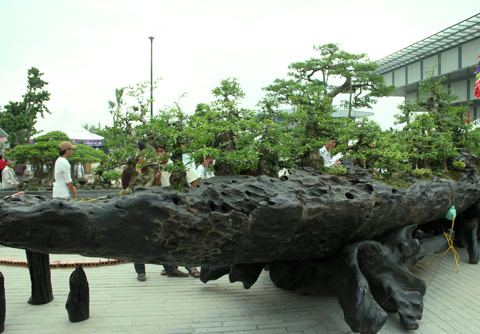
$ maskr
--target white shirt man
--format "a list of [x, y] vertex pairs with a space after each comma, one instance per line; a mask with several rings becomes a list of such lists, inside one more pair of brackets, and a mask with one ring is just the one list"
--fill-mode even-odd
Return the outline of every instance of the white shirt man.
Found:
[[76, 198], [77, 196], [76, 188], [74, 187], [73, 182], [71, 176], [71, 166], [67, 159], [71, 156], [76, 146], [67, 141], [63, 141], [59, 146], [60, 152], [60, 157], [56, 160], [55, 164], [54, 173], [55, 181], [53, 184], [53, 198], [72, 198]]
[[331, 157], [330, 153], [330, 149], [335, 148], [336, 146], [336, 140], [332, 140], [323, 147], [319, 149], [319, 153], [322, 158], [323, 158], [324, 162], [324, 166], [328, 167], [332, 167], [340, 165], [342, 163], [338, 160], [343, 156], [340, 154], [338, 154], [333, 157]]
[[15, 177], [15, 173], [13, 169], [11, 168], [12, 164], [12, 160], [10, 159], [6, 159], [5, 163], [6, 165], [2, 172], [2, 188], [17, 187], [18, 183]]
[[207, 172], [208, 168], [212, 162], [214, 160], [210, 158], [205, 158], [203, 162], [197, 167], [196, 172], [200, 175], [202, 179], [207, 179]]

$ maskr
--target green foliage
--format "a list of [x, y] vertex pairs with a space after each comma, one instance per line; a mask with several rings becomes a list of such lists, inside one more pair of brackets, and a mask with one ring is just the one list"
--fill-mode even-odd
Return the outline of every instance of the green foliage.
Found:
[[68, 160], [74, 163], [79, 162], [83, 163], [87, 162], [91, 162], [93, 163], [106, 161], [107, 155], [103, 151], [95, 149], [89, 146], [82, 143], [76, 143], [77, 148], [73, 150], [73, 154]]
[[276, 176], [281, 168], [290, 168], [298, 166], [292, 153], [296, 149], [294, 140], [292, 140], [291, 133], [285, 120], [289, 116], [269, 103], [266, 99], [260, 103], [262, 110], [256, 117], [258, 124], [258, 136], [255, 138], [257, 150], [259, 153], [258, 173], [264, 175]]
[[[175, 155], [178, 156], [180, 152], [180, 144], [184, 139], [184, 122], [185, 117], [177, 102], [174, 106], [159, 110], [153, 118], [149, 117], [148, 108], [150, 101], [146, 95], [146, 91], [149, 86], [148, 81], [128, 88], [116, 89], [115, 94], [116, 102], [109, 101], [110, 111], [113, 121], [113, 125], [105, 127], [100, 133], [104, 138], [104, 145], [110, 149], [110, 159], [103, 169], [111, 169], [129, 163], [129, 159], [135, 158], [135, 163], [138, 158], [151, 158], [155, 157], [155, 146], [162, 146]], [[147, 144], [147, 149], [139, 157], [139, 151], [138, 146], [139, 142]]]
[[[135, 157], [138, 152], [138, 142], [140, 141], [135, 131], [139, 124], [145, 124], [148, 122], [147, 115], [147, 101], [145, 97], [145, 91], [148, 84], [145, 82], [134, 87], [115, 89], [115, 102], [109, 100], [109, 111], [112, 117], [113, 122], [112, 126], [106, 126], [103, 130], [102, 135], [104, 138], [104, 145], [109, 148], [111, 152], [107, 163], [102, 166], [103, 170], [113, 169], [126, 163], [129, 158]], [[140, 101], [139, 105], [126, 105], [124, 99], [125, 91], [127, 96], [134, 97], [136, 101]]]
[[[393, 88], [385, 85], [381, 76], [375, 74], [376, 64], [368, 59], [365, 54], [351, 54], [339, 49], [334, 43], [316, 47], [318, 58], [290, 64], [287, 79], [277, 79], [266, 88], [266, 96], [259, 103], [259, 112], [241, 107], [241, 102], [245, 95], [236, 78], [223, 79], [212, 91], [213, 100], [210, 104], [199, 103], [193, 115], [185, 114], [177, 102], [158, 110], [153, 118], [149, 116], [148, 83], [115, 90], [115, 102], [109, 101], [114, 126], [102, 129], [90, 127], [103, 136], [111, 154], [105, 170], [127, 164], [133, 170], [140, 160], [141, 169], [150, 168], [149, 174], [140, 174], [151, 179], [159, 163], [153, 147], [160, 145], [169, 151], [174, 164], [167, 167], [171, 171], [175, 189], [183, 189], [185, 169], [181, 161], [181, 153], [189, 153], [198, 165], [205, 157], [216, 159], [215, 175], [228, 175], [242, 173], [276, 175], [278, 170], [285, 167], [309, 166], [323, 170], [318, 151], [329, 139], [336, 139], [338, 144], [331, 155], [340, 152], [373, 174], [378, 181], [387, 182], [397, 187], [405, 187], [410, 184], [409, 177], [420, 169], [433, 169], [438, 173], [447, 170], [446, 161], [457, 156], [457, 149], [462, 148], [479, 154], [480, 132], [466, 123], [466, 107], [451, 106], [454, 99], [436, 80], [429, 79], [422, 83], [419, 98], [414, 101], [408, 101], [400, 107], [401, 113], [396, 116], [398, 124], [403, 124], [403, 129], [383, 131], [377, 123], [365, 119], [359, 120], [351, 118], [338, 119], [332, 118], [334, 98], [343, 99], [340, 104], [350, 112], [354, 109], [371, 107], [378, 97], [389, 95]], [[137, 146], [139, 142], [147, 143], [147, 149], [140, 152]], [[344, 175], [343, 167], [332, 171], [338, 175]]]
[[424, 168], [417, 169], [419, 168], [412, 170], [412, 175], [417, 178], [422, 179], [430, 179], [432, 175], [432, 171], [430, 169]]
[[374, 165], [375, 170], [379, 177], [385, 180], [391, 179], [395, 177], [403, 177], [411, 170], [411, 166], [408, 160], [408, 156], [406, 152], [406, 142], [399, 140], [397, 136], [398, 132], [393, 131], [384, 135], [382, 139], [375, 148], [376, 154]]
[[239, 102], [245, 95], [236, 78], [221, 80], [220, 86], [213, 89], [212, 94], [217, 98], [208, 107], [202, 106], [197, 108], [197, 112], [191, 116], [185, 134], [189, 141], [188, 149], [192, 152], [200, 152], [195, 154], [197, 161], [201, 161], [200, 156], [207, 154], [216, 160], [215, 170], [217, 175], [237, 174], [244, 170], [257, 169], [259, 153], [256, 138], [261, 126], [256, 120], [254, 112], [240, 107]]
[[[266, 100], [272, 105], [290, 105], [294, 111], [286, 118], [286, 128], [291, 132], [290, 136], [293, 141], [291, 155], [294, 160], [300, 160], [300, 164], [309, 165], [311, 161], [316, 160], [311, 156], [329, 140], [338, 136], [344, 121], [335, 119], [330, 115], [335, 111], [332, 104], [334, 98], [346, 93], [349, 99], [343, 102], [351, 112], [352, 108], [370, 108], [372, 104], [376, 102], [375, 98], [389, 95], [393, 88], [385, 86], [383, 77], [373, 71], [379, 66], [368, 59], [365, 54], [352, 54], [339, 49], [337, 44], [326, 44], [313, 48], [320, 53], [318, 58], [312, 58], [303, 62], [296, 62], [289, 65], [291, 79], [276, 79], [273, 84], [265, 88], [267, 92]], [[335, 85], [336, 81], [342, 84]]]
[[357, 120], [353, 119], [346, 119], [343, 127], [341, 128], [337, 137], [337, 146], [336, 151], [343, 152], [347, 152], [347, 157], [351, 159], [364, 168], [372, 170], [383, 146], [381, 145], [388, 139], [386, 133], [383, 133], [379, 125], [373, 121], [370, 121], [366, 119]]
[[111, 171], [106, 171], [102, 173], [102, 177], [105, 182], [109, 184], [113, 181], [115, 182], [121, 178], [121, 176], [122, 172], [115, 170], [109, 170]]
[[23, 145], [28, 144], [32, 136], [38, 133], [35, 128], [38, 116], [43, 117], [45, 113], [50, 113], [45, 104], [50, 98], [50, 93], [43, 88], [48, 84], [40, 78], [44, 73], [33, 67], [28, 70], [27, 83], [27, 92], [22, 96], [24, 101], [18, 102], [14, 102], [10, 101], [9, 104], [4, 106], [4, 110], [0, 112], [0, 127], [8, 133], [8, 141], [13, 145]]
[[346, 176], [347, 174], [347, 169], [341, 166], [334, 166], [336, 167], [327, 168], [326, 170], [328, 174], [330, 174], [340, 176]]
[[60, 131], [53, 131], [46, 133], [37, 137], [33, 140], [37, 143], [42, 142], [46, 142], [56, 140], [61, 142], [62, 141], [70, 141], [70, 139], [64, 132]]
[[401, 113], [396, 116], [398, 124], [403, 124], [402, 137], [408, 144], [409, 159], [413, 166], [420, 168], [427, 168], [434, 167], [446, 169], [446, 159], [458, 156], [457, 148], [466, 148], [478, 154], [479, 146], [479, 132], [472, 130], [471, 125], [467, 124], [466, 117], [468, 106], [451, 106], [456, 97], [443, 88], [442, 84], [443, 78], [436, 80], [431, 77], [420, 83], [419, 96], [415, 101], [408, 101], [400, 107]]
[[[63, 141], [71, 139], [61, 131], [53, 131], [41, 136], [37, 137], [34, 144], [19, 145], [10, 150], [8, 156], [20, 162], [29, 162], [34, 169], [34, 177], [41, 179], [46, 177], [51, 178], [53, 177], [53, 172], [52, 170], [54, 161], [59, 157], [59, 144]], [[106, 154], [87, 145], [78, 142], [77, 146], [69, 160], [72, 165], [77, 162], [101, 162], [106, 160], [107, 158]], [[43, 167], [44, 163], [49, 170], [44, 174]]]
[[452, 166], [454, 170], [459, 171], [463, 171], [465, 169], [466, 165], [467, 164], [463, 161], [459, 160], [455, 160], [452, 162]]
[[[53, 131], [41, 136], [37, 137], [34, 144], [21, 145], [17, 146], [9, 151], [9, 156], [21, 162], [28, 162], [43, 161], [47, 159], [56, 160], [59, 155], [59, 144], [63, 141], [71, 139], [61, 131]], [[71, 162], [100, 162], [106, 160], [106, 155], [102, 152], [82, 143], [78, 143], [77, 146], [69, 160]]]

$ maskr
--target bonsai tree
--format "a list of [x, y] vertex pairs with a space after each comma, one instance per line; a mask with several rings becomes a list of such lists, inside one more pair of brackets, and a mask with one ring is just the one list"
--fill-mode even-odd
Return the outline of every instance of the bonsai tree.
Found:
[[462, 148], [478, 153], [480, 138], [480, 133], [473, 130], [471, 125], [467, 121], [468, 106], [454, 106], [452, 102], [456, 101], [456, 96], [443, 89], [442, 82], [445, 78], [435, 79], [431, 77], [420, 83], [419, 96], [415, 101], [406, 101], [404, 105], [400, 106], [401, 113], [396, 116], [397, 124], [404, 124], [401, 137], [408, 143], [409, 160], [413, 168], [433, 168], [446, 170], [448, 159], [458, 156], [457, 149]]
[[294, 148], [292, 152], [295, 160], [299, 159], [301, 165], [314, 167], [318, 169], [322, 168], [317, 150], [322, 147], [328, 139], [336, 138], [339, 133], [338, 129], [343, 127], [341, 120], [334, 119], [331, 115], [335, 110], [333, 103], [336, 98], [347, 98], [339, 102], [347, 107], [350, 115], [352, 108], [370, 108], [372, 104], [376, 102], [377, 97], [388, 96], [394, 88], [385, 86], [383, 77], [374, 72], [379, 65], [369, 60], [366, 54], [352, 54], [340, 49], [338, 45], [332, 43], [314, 47], [315, 50], [319, 52], [319, 56], [302, 62], [296, 62], [289, 65], [289, 79], [276, 79], [272, 84], [265, 88], [267, 92], [267, 98], [272, 100], [279, 105], [289, 106], [292, 111], [286, 121], [290, 124], [285, 128], [291, 130], [291, 136], [294, 141]]
[[[54, 131], [35, 138], [34, 144], [19, 145], [9, 151], [9, 157], [22, 162], [26, 162], [30, 163], [33, 169], [33, 178], [31, 183], [36, 184], [40, 184], [50, 186], [54, 180], [54, 164], [59, 155], [59, 145], [62, 141], [71, 140], [66, 134], [60, 131]], [[73, 153], [69, 160], [73, 168], [74, 163], [79, 162], [83, 163], [88, 162], [103, 162], [107, 157], [103, 151], [94, 149], [90, 146], [79, 143]], [[71, 177], [74, 177], [73, 172]]]
[[260, 127], [253, 111], [240, 107], [240, 100], [246, 96], [236, 78], [230, 78], [221, 81], [220, 85], [211, 91], [215, 99], [210, 105], [198, 105], [194, 115], [190, 117], [186, 137], [190, 139], [190, 147], [196, 153], [197, 161], [202, 161], [205, 156], [216, 159], [215, 170], [215, 175], [230, 175], [256, 168], [258, 161], [259, 153], [255, 144], [255, 138]]

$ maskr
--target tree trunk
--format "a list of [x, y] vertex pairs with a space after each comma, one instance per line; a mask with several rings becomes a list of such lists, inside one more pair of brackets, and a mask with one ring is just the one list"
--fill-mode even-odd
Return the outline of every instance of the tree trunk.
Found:
[[316, 147], [312, 149], [312, 151], [307, 154], [302, 160], [302, 165], [308, 167], [310, 167], [318, 171], [320, 171], [324, 170], [324, 162], [321, 156], [320, 157], [319, 149], [320, 148]]

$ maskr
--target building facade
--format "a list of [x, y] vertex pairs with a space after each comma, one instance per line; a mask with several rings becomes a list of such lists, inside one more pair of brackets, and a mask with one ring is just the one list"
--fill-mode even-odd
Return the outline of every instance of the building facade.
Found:
[[378, 73], [383, 75], [386, 84], [395, 86], [394, 96], [402, 96], [409, 100], [415, 100], [418, 96], [419, 82], [431, 76], [438, 77], [445, 76], [444, 87], [457, 97], [455, 105], [470, 105], [470, 120], [480, 119], [480, 99], [476, 99], [474, 95], [475, 72], [480, 52], [480, 13], [471, 17], [392, 54], [378, 61], [379, 65]]

